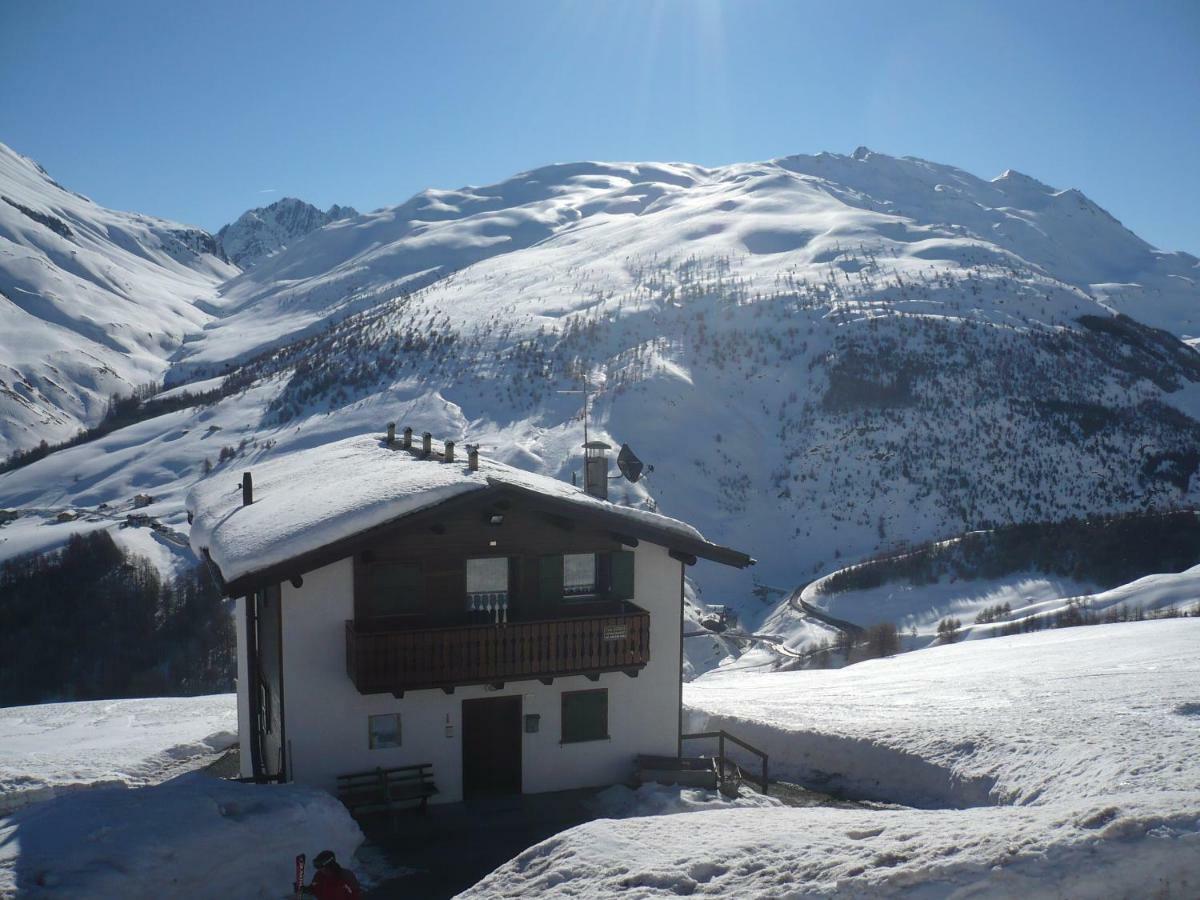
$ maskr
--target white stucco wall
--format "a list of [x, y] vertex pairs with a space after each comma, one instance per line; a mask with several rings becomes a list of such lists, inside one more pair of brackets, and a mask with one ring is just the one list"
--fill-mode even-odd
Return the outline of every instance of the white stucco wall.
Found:
[[[283, 585], [283, 647], [285, 674], [285, 720], [294, 780], [334, 789], [336, 774], [400, 765], [431, 762], [439, 792], [435, 803], [462, 800], [461, 711], [464, 699], [521, 695], [524, 714], [541, 714], [539, 733], [523, 735], [523, 790], [530, 793], [624, 782], [631, 777], [636, 754], [676, 754], [679, 716], [679, 667], [681, 566], [662, 547], [642, 542], [636, 550], [634, 602], [650, 612], [650, 661], [636, 679], [619, 672], [602, 675], [597, 683], [580, 676], [556, 679], [550, 687], [535, 681], [508, 682], [501, 691], [482, 686], [461, 687], [449, 696], [439, 689], [409, 692], [400, 700], [388, 694], [360, 695], [346, 672], [344, 621], [353, 617], [352, 560], [346, 559], [305, 575], [301, 589]], [[561, 745], [561, 692], [608, 688], [609, 740]], [[368, 715], [400, 712], [403, 744], [397, 748], [371, 750], [368, 745]], [[246, 734], [246, 705], [239, 689], [239, 717]], [[249, 752], [243, 747], [243, 766]]]

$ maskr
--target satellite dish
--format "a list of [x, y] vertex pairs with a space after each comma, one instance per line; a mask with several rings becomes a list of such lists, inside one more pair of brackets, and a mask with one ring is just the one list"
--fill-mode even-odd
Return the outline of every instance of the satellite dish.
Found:
[[623, 476], [632, 483], [636, 483], [642, 475], [644, 465], [640, 459], [636, 456], [627, 443], [622, 444], [617, 460], [618, 466]]

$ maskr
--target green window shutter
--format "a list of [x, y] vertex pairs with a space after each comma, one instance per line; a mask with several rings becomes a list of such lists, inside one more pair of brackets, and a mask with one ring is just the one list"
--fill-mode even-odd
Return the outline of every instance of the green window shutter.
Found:
[[610, 554], [611, 576], [611, 595], [612, 599], [628, 600], [634, 598], [634, 551], [618, 551]]
[[539, 600], [544, 603], [559, 603], [563, 597], [564, 574], [563, 569], [563, 559], [561, 555], [539, 557]]
[[373, 563], [367, 569], [367, 615], [372, 616], [383, 616], [419, 613], [424, 609], [424, 585], [421, 571], [417, 566], [401, 564]]
[[607, 688], [574, 692], [564, 692], [561, 696], [561, 743], [569, 743], [608, 739], [608, 695]]

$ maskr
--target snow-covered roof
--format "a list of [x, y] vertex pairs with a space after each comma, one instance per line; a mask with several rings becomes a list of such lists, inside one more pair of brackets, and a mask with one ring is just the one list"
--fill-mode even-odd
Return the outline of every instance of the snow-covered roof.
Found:
[[639, 537], [698, 556], [740, 566], [753, 563], [746, 555], [709, 543], [693, 526], [669, 517], [600, 500], [565, 482], [480, 457], [478, 470], [471, 470], [462, 453], [452, 464], [440, 461], [442, 447], [436, 447], [428, 460], [390, 445], [378, 437], [360, 436], [286, 454], [250, 467], [253, 480], [253, 504], [244, 506], [240, 482], [227, 470], [196, 483], [187, 496], [186, 507], [192, 518], [190, 544], [198, 555], [206, 553], [228, 584], [301, 558], [333, 544], [468, 493], [500, 488], [535, 494], [570, 513], [571, 508], [618, 517]]

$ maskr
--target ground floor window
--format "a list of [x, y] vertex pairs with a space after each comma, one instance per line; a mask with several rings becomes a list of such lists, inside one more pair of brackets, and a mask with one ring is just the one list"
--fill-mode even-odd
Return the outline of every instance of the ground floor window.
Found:
[[570, 743], [608, 739], [608, 703], [607, 688], [572, 692], [563, 692], [562, 697], [562, 743]]
[[370, 749], [378, 749], [398, 747], [401, 745], [401, 723], [399, 714], [369, 715], [369, 743]]

